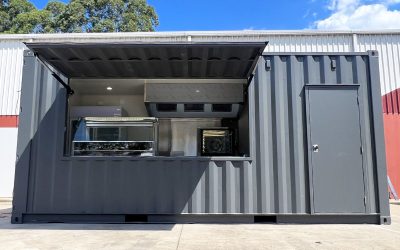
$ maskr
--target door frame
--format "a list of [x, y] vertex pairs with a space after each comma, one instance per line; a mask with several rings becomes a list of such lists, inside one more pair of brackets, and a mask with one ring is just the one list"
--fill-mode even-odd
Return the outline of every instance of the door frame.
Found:
[[[313, 214], [325, 214], [316, 212], [315, 211], [314, 194], [312, 157], [311, 142], [311, 133], [310, 114], [310, 110], [309, 91], [315, 89], [326, 89], [324, 90], [333, 89], [357, 89], [357, 98], [359, 115], [360, 137], [360, 142], [362, 149], [366, 149], [365, 148], [364, 142], [362, 134], [364, 130], [362, 122], [362, 102], [359, 95], [360, 93], [360, 84], [307, 84], [304, 86], [305, 100], [306, 122], [307, 134], [306, 136], [307, 140], [306, 146], [307, 146], [308, 179], [309, 181], [310, 213]], [[366, 190], [367, 186], [366, 173], [366, 165], [365, 167], [366, 160], [364, 159], [365, 155], [363, 151], [361, 156], [362, 162], [363, 185], [364, 195], [364, 213], [368, 212], [369, 210], [367, 199], [367, 195]], [[358, 214], [356, 213], [350, 213], [353, 214]]]

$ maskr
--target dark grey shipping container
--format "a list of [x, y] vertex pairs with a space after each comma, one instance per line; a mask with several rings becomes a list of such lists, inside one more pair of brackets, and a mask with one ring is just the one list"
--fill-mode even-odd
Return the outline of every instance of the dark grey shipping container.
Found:
[[[43, 61], [66, 75], [80, 76], [75, 69], [65, 72], [61, 63], [31, 46], [32, 50], [25, 53], [23, 73], [21, 105], [12, 219], [12, 223], [37, 222], [238, 222], [319, 223], [367, 223], [390, 224], [390, 218], [387, 188], [385, 154], [377, 53], [373, 51], [366, 53], [326, 54], [322, 53], [306, 54], [265, 54], [253, 59], [257, 63], [253, 75], [249, 76], [248, 103], [243, 110], [243, 114], [248, 117], [249, 156], [243, 157], [76, 157], [65, 155], [65, 136], [68, 94], [66, 89], [53, 77]], [[249, 75], [241, 74], [245, 79]]]

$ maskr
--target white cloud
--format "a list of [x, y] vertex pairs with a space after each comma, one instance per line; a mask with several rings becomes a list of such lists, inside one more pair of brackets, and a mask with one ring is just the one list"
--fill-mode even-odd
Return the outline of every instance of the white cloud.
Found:
[[328, 5], [328, 9], [333, 11], [338, 10], [338, 11], [349, 10], [353, 9], [359, 5], [361, 1], [357, 0], [331, 0]]
[[400, 3], [400, 0], [385, 0], [375, 1], [366, 3], [366, 1], [356, 0], [331, 0], [327, 7], [332, 12], [330, 16], [324, 19], [314, 22], [312, 28], [331, 30], [363, 29], [400, 29], [400, 10], [393, 10], [389, 9], [389, 6]]
[[400, 0], [387, 0], [383, 2], [386, 4], [393, 4], [400, 3]]

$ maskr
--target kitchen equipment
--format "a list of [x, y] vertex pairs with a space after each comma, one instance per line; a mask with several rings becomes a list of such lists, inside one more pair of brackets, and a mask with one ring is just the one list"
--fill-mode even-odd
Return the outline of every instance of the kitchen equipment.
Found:
[[150, 117], [85, 117], [80, 119], [73, 133], [74, 137], [72, 144], [72, 155], [77, 156], [152, 156], [156, 155], [158, 131], [158, 119]]
[[232, 129], [228, 128], [200, 128], [199, 131], [199, 152], [201, 156], [234, 156], [234, 147], [233, 149], [234, 141], [234, 133]]
[[244, 100], [244, 84], [242, 83], [181, 83], [145, 83], [145, 102], [148, 112], [151, 116], [163, 118], [233, 118], [238, 117], [240, 111], [241, 111]]

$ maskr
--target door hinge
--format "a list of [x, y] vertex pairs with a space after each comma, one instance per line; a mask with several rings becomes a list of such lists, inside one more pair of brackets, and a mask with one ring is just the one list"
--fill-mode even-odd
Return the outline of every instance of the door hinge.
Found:
[[367, 203], [367, 199], [365, 195], [364, 197], [364, 203], [365, 207]]
[[360, 153], [363, 154], [363, 147], [361, 145], [360, 149]]

